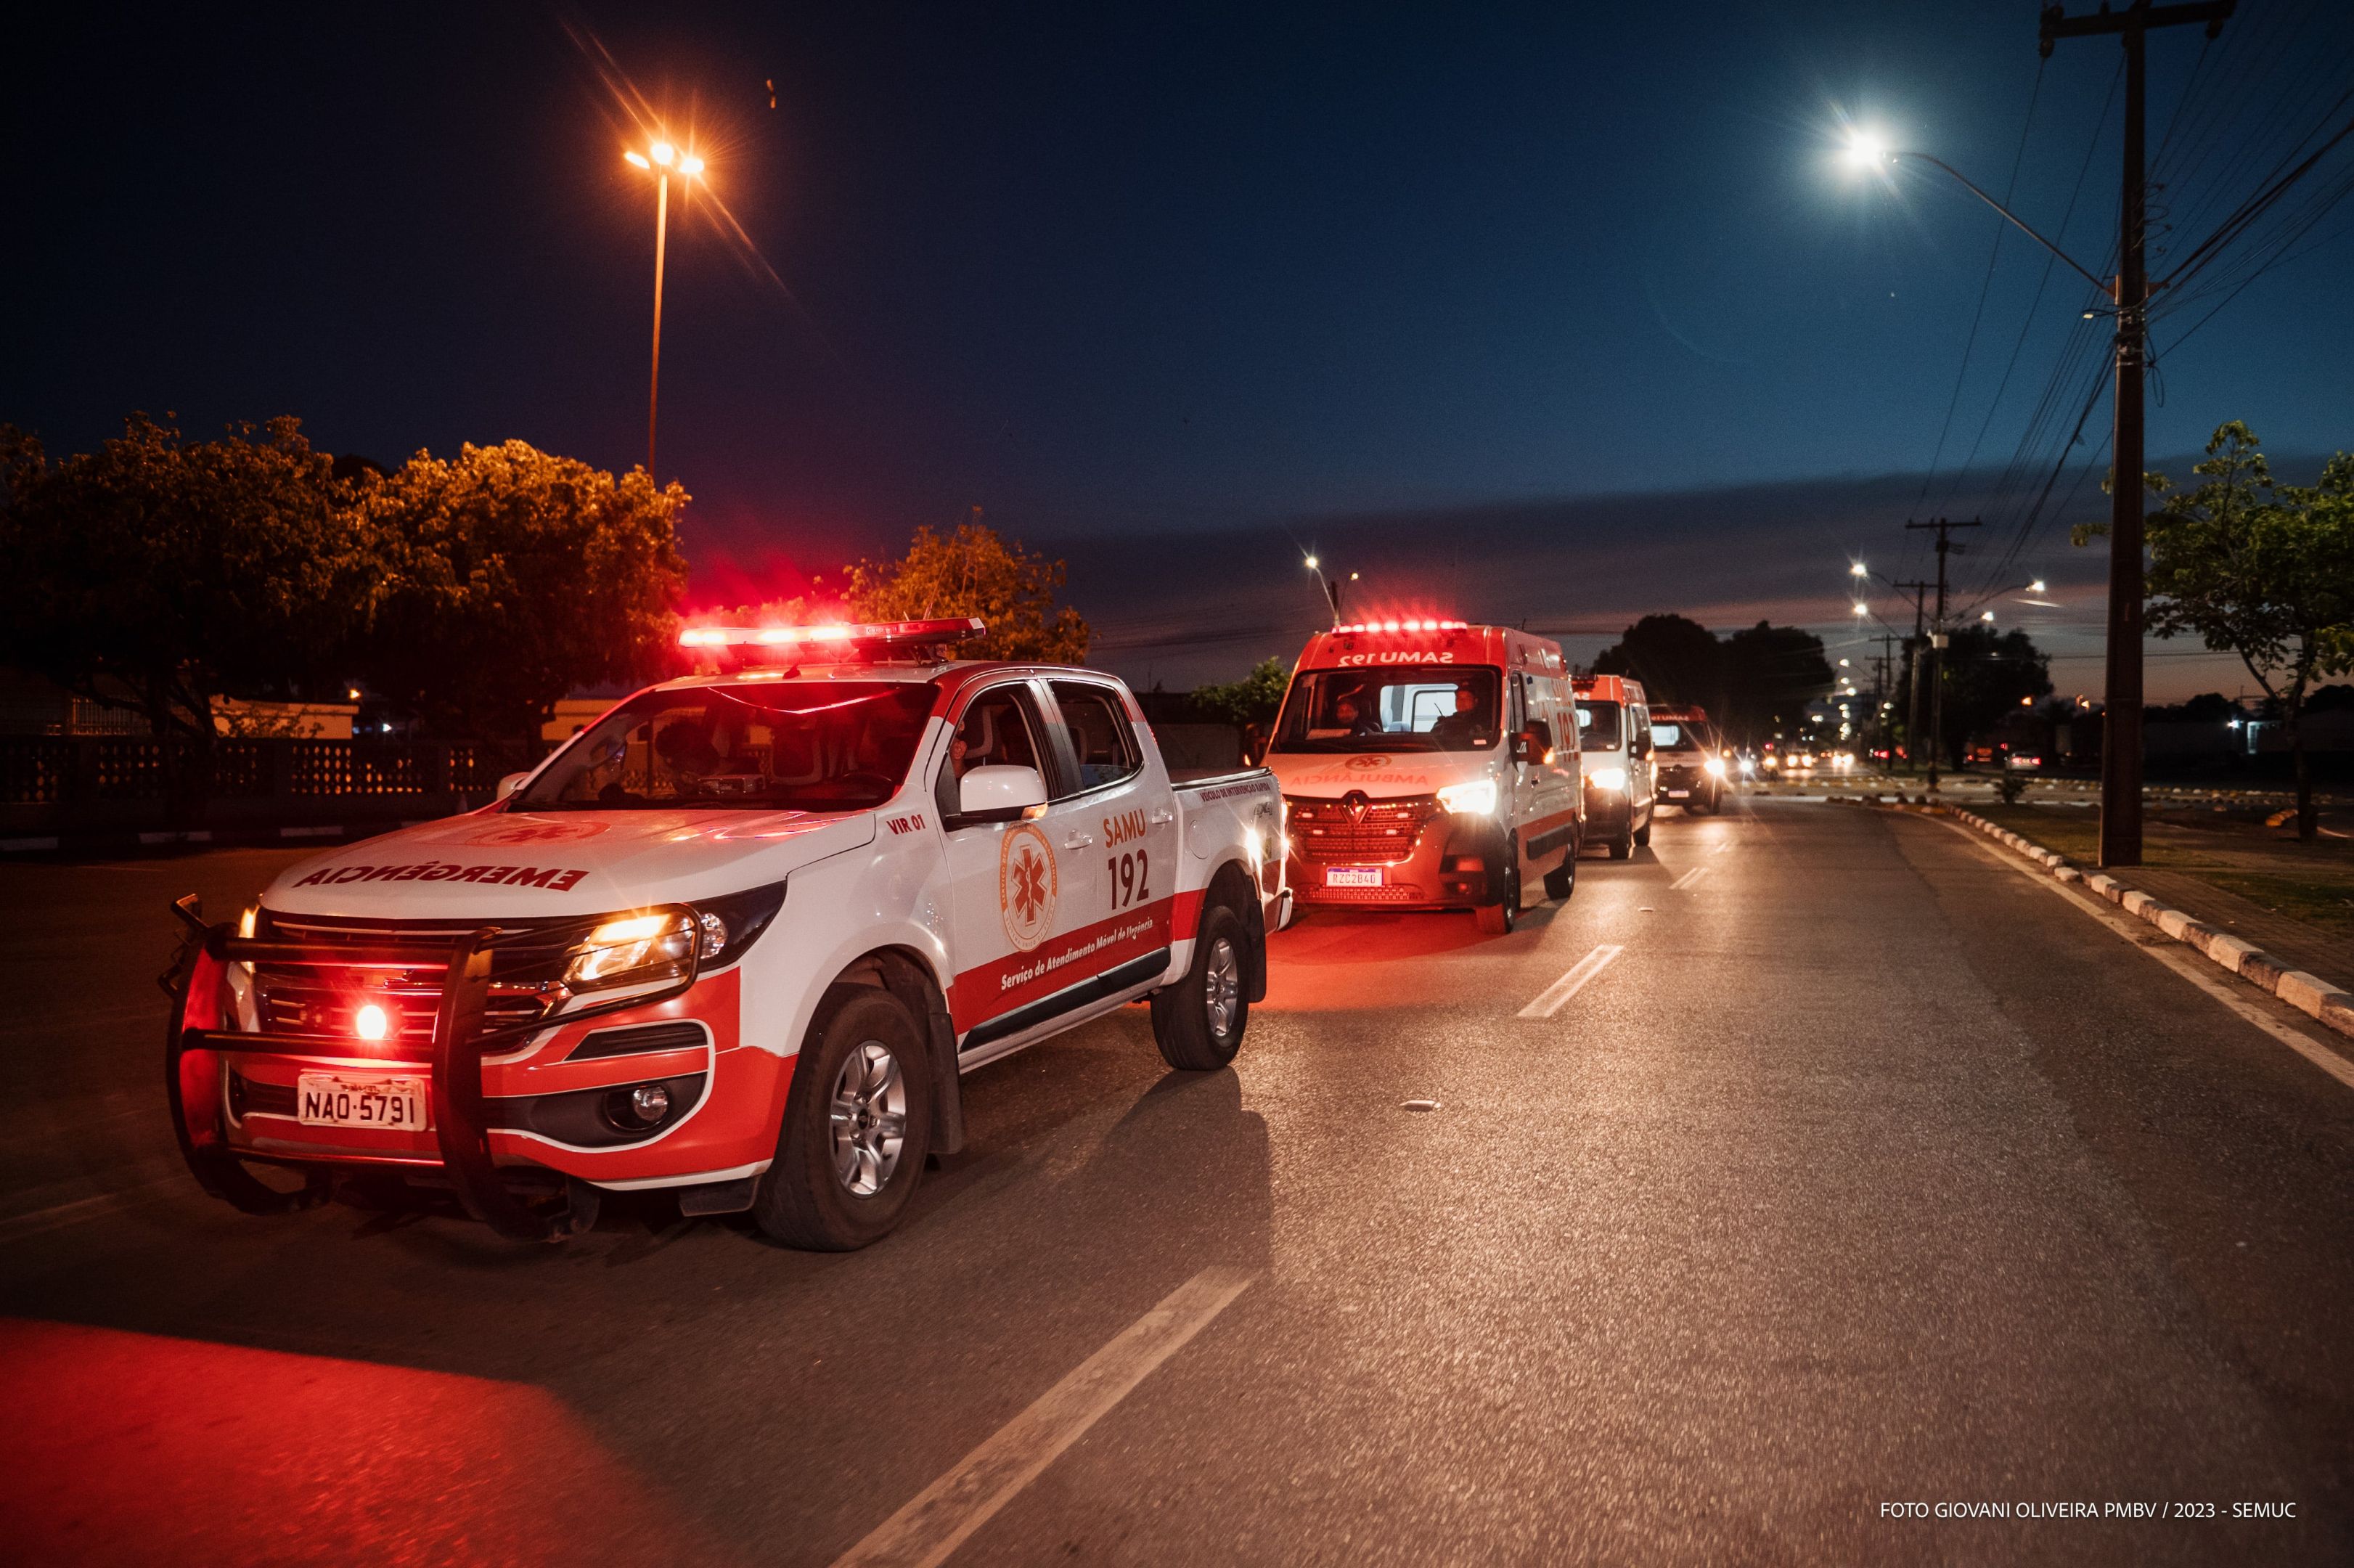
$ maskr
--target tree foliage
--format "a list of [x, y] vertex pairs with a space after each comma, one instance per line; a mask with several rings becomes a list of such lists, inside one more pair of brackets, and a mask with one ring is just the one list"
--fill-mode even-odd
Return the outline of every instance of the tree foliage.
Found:
[[1596, 658], [1595, 673], [1626, 675], [1640, 682], [1650, 701], [1703, 706], [1728, 738], [1749, 745], [1780, 726], [1795, 723], [1805, 706], [1832, 684], [1834, 676], [1819, 637], [1797, 627], [1776, 626], [1764, 620], [1720, 639], [1700, 624], [1678, 614], [1654, 614], [1643, 617]]
[[[2164, 474], [2145, 474], [2144, 488], [2165, 499], [2146, 518], [2150, 628], [2160, 636], [2198, 635], [2210, 649], [2235, 652], [2279, 709], [2290, 736], [2296, 780], [2298, 836], [2310, 842], [2318, 830], [2301, 727], [2307, 695], [2317, 678], [2354, 669], [2354, 456], [2340, 451], [2327, 463], [2317, 486], [2275, 486], [2255, 433], [2241, 420], [2218, 426], [2194, 471], [2205, 482], [2179, 491]], [[2105, 528], [2078, 529], [2079, 543]]]
[[1714, 634], [1703, 626], [1679, 614], [1646, 614], [1622, 634], [1620, 641], [1602, 651], [1593, 665], [1596, 673], [1628, 676], [1640, 682], [1651, 701], [1716, 707], [1723, 705], [1724, 650]]
[[[2052, 693], [2048, 658], [2023, 630], [1997, 631], [1993, 627], [1974, 623], [1954, 629], [1943, 654], [1932, 656], [1925, 646], [1908, 642], [1900, 675], [1908, 690], [1914, 657], [1930, 657], [1942, 684], [1937, 738], [1952, 768], [1962, 767], [1970, 736], [1985, 735], [2010, 715]], [[1926, 723], [1930, 705], [1925, 689], [1922, 717]]]
[[442, 734], [512, 737], [531, 748], [556, 701], [576, 686], [646, 679], [664, 668], [674, 642], [675, 609], [687, 575], [675, 528], [689, 497], [676, 482], [658, 490], [642, 469], [620, 477], [512, 440], [494, 447], [464, 446], [453, 461], [421, 452], [366, 493], [365, 510], [386, 546], [387, 580], [365, 667], [369, 684]]
[[1055, 602], [1066, 578], [1066, 565], [1028, 552], [977, 521], [961, 524], [945, 537], [928, 526], [917, 528], [906, 556], [893, 562], [863, 561], [848, 569], [844, 598], [854, 617], [867, 621], [979, 616], [989, 624], [987, 640], [967, 647], [972, 657], [1077, 664], [1086, 661], [1091, 631], [1075, 608]]
[[1272, 656], [1256, 665], [1239, 681], [1199, 686], [1192, 694], [1193, 706], [1208, 718], [1238, 726], [1272, 725], [1289, 681], [1289, 667]]
[[0, 655], [90, 700], [141, 712], [158, 735], [179, 735], [208, 747], [215, 732], [214, 698], [222, 694], [312, 695], [334, 684], [381, 595], [380, 541], [370, 521], [354, 509], [355, 486], [332, 475], [332, 458], [313, 450], [291, 416], [234, 429], [220, 440], [189, 443], [175, 428], [136, 413], [96, 451], [51, 463], [37, 438], [0, 428]]

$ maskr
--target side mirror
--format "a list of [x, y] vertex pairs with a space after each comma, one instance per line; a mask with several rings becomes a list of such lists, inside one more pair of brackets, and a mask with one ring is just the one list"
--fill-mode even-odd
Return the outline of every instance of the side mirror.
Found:
[[1511, 735], [1510, 738], [1510, 756], [1514, 762], [1531, 762], [1538, 759], [1542, 753], [1533, 732], [1524, 730]]
[[509, 773], [499, 780], [496, 789], [496, 800], [503, 800], [515, 793], [530, 777], [530, 772]]
[[1017, 821], [1032, 808], [1045, 805], [1047, 797], [1044, 780], [1036, 769], [1023, 766], [991, 765], [973, 768], [959, 780], [958, 825]]

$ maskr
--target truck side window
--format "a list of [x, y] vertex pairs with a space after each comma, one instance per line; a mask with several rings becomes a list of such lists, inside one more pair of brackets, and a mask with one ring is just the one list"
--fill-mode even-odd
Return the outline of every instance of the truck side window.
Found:
[[1048, 684], [1061, 713], [1078, 765], [1077, 792], [1119, 782], [1140, 771], [1142, 756], [1133, 731], [1111, 691], [1087, 683], [1052, 682]]
[[944, 820], [954, 815], [959, 798], [954, 782], [974, 768], [983, 766], [1021, 766], [1038, 771], [1051, 785], [1052, 774], [1043, 760], [1039, 722], [1034, 713], [1026, 687], [1019, 682], [985, 689], [970, 699], [955, 724], [948, 757], [936, 787], [936, 802]]

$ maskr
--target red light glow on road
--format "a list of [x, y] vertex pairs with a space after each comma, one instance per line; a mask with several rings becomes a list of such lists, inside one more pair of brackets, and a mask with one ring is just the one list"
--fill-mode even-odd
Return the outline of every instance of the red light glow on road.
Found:
[[360, 1563], [408, 1565], [716, 1563], [728, 1556], [599, 1444], [593, 1432], [550, 1393], [532, 1386], [334, 1358], [299, 1355], [80, 1326], [0, 1319], [0, 1464], [10, 1477], [9, 1560], [32, 1563], [217, 1564]]

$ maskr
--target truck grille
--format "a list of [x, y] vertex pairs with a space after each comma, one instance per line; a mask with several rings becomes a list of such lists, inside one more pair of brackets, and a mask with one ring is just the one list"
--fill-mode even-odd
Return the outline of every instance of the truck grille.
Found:
[[1354, 793], [1340, 800], [1289, 799], [1288, 830], [1293, 851], [1310, 863], [1396, 863], [1411, 857], [1424, 825], [1443, 814], [1435, 795], [1373, 800]]
[[[438, 965], [408, 970], [264, 964], [254, 967], [260, 1025], [263, 1033], [351, 1034], [357, 1010], [371, 1003], [385, 1009], [390, 1026], [387, 1039], [429, 1050], [441, 997]], [[546, 922], [507, 922], [495, 927], [502, 931], [548, 930], [546, 941], [524, 938], [495, 949], [484, 1027], [494, 1029], [534, 1022], [559, 998], [562, 969], [581, 927], [578, 918]], [[366, 922], [264, 913], [258, 923], [258, 937], [323, 949], [409, 948], [453, 943], [485, 923], [418, 922]]]

